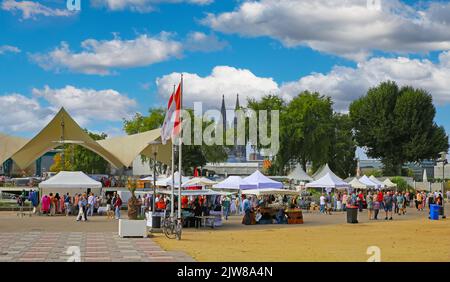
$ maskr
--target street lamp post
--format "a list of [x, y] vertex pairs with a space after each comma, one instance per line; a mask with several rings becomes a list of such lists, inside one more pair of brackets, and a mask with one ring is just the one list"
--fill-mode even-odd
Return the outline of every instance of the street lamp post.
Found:
[[158, 217], [156, 216], [155, 215], [155, 209], [156, 205], [155, 201], [156, 197], [156, 163], [157, 159], [158, 147], [161, 143], [160, 141], [153, 141], [148, 144], [152, 146], [151, 147], [152, 154], [154, 158], [153, 171], [153, 188], [152, 207], [152, 228], [154, 228], [156, 221]]
[[442, 196], [442, 218], [446, 218], [445, 214], [444, 210], [445, 211], [444, 207], [445, 205], [444, 197], [445, 193], [445, 165], [448, 163], [447, 158], [447, 152], [442, 152], [440, 153], [441, 157], [438, 161], [442, 162], [442, 173], [443, 171], [442, 178], [442, 190], [441, 188]]

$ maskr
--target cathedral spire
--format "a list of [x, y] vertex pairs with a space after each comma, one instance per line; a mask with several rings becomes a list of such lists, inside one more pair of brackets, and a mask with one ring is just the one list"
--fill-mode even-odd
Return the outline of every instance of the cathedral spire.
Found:
[[226, 115], [226, 109], [224, 95], [222, 95], [222, 100], [221, 111], [221, 115], [223, 126], [223, 131], [225, 135], [226, 127], [227, 118]]
[[236, 99], [236, 103], [235, 110], [238, 110], [240, 108], [239, 99], [239, 94], [237, 94]]

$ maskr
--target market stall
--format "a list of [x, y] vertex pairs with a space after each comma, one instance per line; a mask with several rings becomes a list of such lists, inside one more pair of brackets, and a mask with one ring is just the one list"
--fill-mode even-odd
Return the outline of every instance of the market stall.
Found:
[[81, 193], [92, 192], [97, 195], [100, 195], [102, 186], [100, 182], [96, 181], [80, 171], [62, 171], [45, 181], [41, 182], [38, 186], [41, 190], [41, 194], [43, 195], [51, 193], [58, 193], [61, 195], [66, 194], [68, 191], [72, 196], [76, 193], [80, 194]]

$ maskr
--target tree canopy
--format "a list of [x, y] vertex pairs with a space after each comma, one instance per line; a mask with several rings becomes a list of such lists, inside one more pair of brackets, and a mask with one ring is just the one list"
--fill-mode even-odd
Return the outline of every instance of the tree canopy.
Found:
[[367, 148], [368, 156], [381, 159], [384, 166], [384, 172], [388, 175], [401, 174], [401, 167], [406, 162], [415, 162], [427, 159], [437, 158], [440, 152], [448, 150], [448, 138], [443, 127], [438, 127], [434, 121], [436, 111], [432, 101], [431, 95], [424, 90], [407, 86], [399, 88], [395, 82], [389, 81], [370, 89], [366, 95], [354, 101], [350, 106], [350, 115], [353, 125], [357, 145]]

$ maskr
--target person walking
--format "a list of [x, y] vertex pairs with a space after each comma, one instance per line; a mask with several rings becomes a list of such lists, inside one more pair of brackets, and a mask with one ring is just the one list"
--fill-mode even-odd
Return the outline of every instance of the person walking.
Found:
[[378, 200], [378, 195], [375, 193], [373, 196], [373, 205], [372, 203], [373, 207], [374, 215], [373, 219], [375, 220], [379, 220], [378, 219], [377, 217], [379, 212], [380, 206], [380, 202]]
[[405, 198], [403, 194], [402, 193], [398, 193], [396, 197], [397, 210], [397, 214], [399, 215], [403, 215], [405, 214], [404, 210]]
[[230, 211], [230, 200], [228, 196], [225, 196], [222, 202], [223, 210], [224, 215], [226, 220], [228, 220], [228, 218]]
[[348, 199], [347, 191], [346, 193], [345, 191], [342, 197], [342, 207], [343, 211], [346, 211], [346, 207]]
[[361, 190], [358, 194], [358, 204], [359, 212], [362, 212], [363, 210], [364, 195], [362, 191]]
[[67, 193], [64, 198], [65, 213], [67, 217], [71, 211], [70, 212], [71, 207], [70, 206], [71, 202], [71, 198], [69, 194], [70, 193]]
[[368, 214], [368, 219], [371, 220], [372, 220], [373, 208], [373, 197], [371, 193], [372, 192], [368, 192], [367, 197], [366, 195], [366, 199]]
[[392, 214], [393, 202], [393, 198], [390, 192], [388, 192], [390, 191], [386, 192], [383, 198], [383, 205], [386, 215], [385, 220], [393, 220]]
[[320, 205], [320, 213], [325, 213], [325, 210], [326, 198], [323, 192], [319, 199]]
[[84, 194], [78, 199], [78, 205], [79, 209], [78, 215], [76, 220], [78, 221], [83, 220], [81, 221], [86, 221], [86, 212], [85, 208], [87, 203], [87, 201]]
[[56, 207], [57, 201], [54, 195], [52, 194], [54, 193], [51, 193], [49, 194], [50, 198], [50, 215], [53, 216], [54, 216], [56, 211]]
[[116, 199], [114, 203], [115, 215], [115, 217], [117, 220], [120, 219], [120, 209], [122, 205], [122, 199], [121, 201], [120, 195], [117, 194], [116, 197]]
[[91, 192], [88, 198], [87, 203], [88, 210], [87, 214], [90, 216], [93, 216], [93, 214], [95, 202], [94, 203], [95, 198], [93, 193]]

